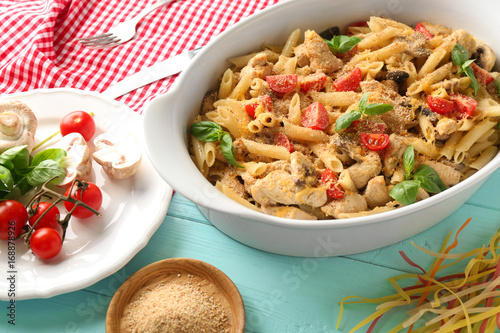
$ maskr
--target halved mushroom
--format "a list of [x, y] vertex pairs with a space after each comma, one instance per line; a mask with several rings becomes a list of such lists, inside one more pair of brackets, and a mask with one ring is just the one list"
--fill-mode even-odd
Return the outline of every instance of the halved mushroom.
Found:
[[98, 136], [94, 139], [94, 143], [96, 150], [92, 155], [95, 161], [101, 165], [106, 173], [111, 177], [117, 179], [124, 179], [129, 177], [136, 173], [140, 166], [142, 158], [141, 148], [139, 144], [130, 134], [114, 132], [107, 132]]
[[78, 133], [70, 133], [65, 136], [58, 142], [56, 146], [63, 149], [67, 152], [67, 159], [65, 168], [66, 172], [66, 176], [61, 183], [58, 184], [59, 186], [66, 187], [70, 185], [75, 178], [82, 180], [88, 179], [92, 171], [92, 161], [89, 147], [88, 147], [86, 142], [82, 135]]
[[35, 134], [37, 127], [37, 119], [33, 111], [24, 103], [17, 101], [5, 101], [0, 103], [0, 153], [11, 147], [26, 145], [30, 153], [35, 143]]
[[478, 44], [477, 48], [472, 55], [472, 59], [476, 59], [476, 64], [487, 71], [491, 71], [493, 68], [495, 64], [496, 60], [496, 56], [490, 46], [483, 44], [478, 42]]

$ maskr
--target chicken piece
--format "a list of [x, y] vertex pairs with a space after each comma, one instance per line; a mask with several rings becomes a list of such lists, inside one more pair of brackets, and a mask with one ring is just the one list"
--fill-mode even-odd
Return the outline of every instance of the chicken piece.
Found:
[[365, 187], [370, 179], [378, 175], [382, 169], [382, 165], [380, 157], [376, 152], [368, 150], [363, 146], [355, 144], [354, 141], [345, 135], [335, 135], [332, 139], [333, 143], [339, 148], [347, 153], [351, 158], [357, 162], [347, 169], [357, 189], [361, 189]]
[[458, 122], [455, 120], [447, 117], [443, 117], [437, 122], [436, 127], [436, 132], [441, 136], [449, 135], [457, 131], [458, 127]]
[[443, 182], [447, 186], [452, 186], [458, 184], [462, 175], [462, 173], [452, 167], [440, 162], [432, 161], [426, 161], [422, 164], [432, 167], [436, 171]]
[[371, 179], [368, 183], [365, 190], [364, 197], [370, 209], [383, 206], [387, 203], [393, 199], [389, 195], [389, 190], [386, 185], [384, 176], [378, 176]]
[[261, 206], [261, 210], [263, 213], [279, 217], [287, 218], [291, 219], [312, 220], [317, 220], [317, 217], [302, 210], [296, 207], [290, 206]]
[[253, 78], [258, 78], [265, 79], [265, 77], [272, 74], [272, 64], [267, 61], [267, 54], [263, 52], [259, 53], [249, 60], [248, 64], [241, 70], [241, 75], [244, 76], [249, 75]]
[[307, 158], [300, 152], [294, 152], [290, 156], [291, 174], [297, 185], [313, 186], [318, 182], [317, 173], [314, 166], [311, 161]]
[[404, 141], [403, 138], [398, 135], [393, 133], [389, 137], [389, 144], [386, 149], [386, 152], [383, 159], [383, 171], [385, 176], [390, 177], [394, 172], [402, 157], [407, 146]]
[[471, 55], [475, 49], [476, 51], [476, 42], [473, 36], [468, 32], [462, 29], [458, 29], [453, 32], [452, 35], [455, 39], [457, 43], [461, 45], [462, 45]]
[[405, 36], [397, 36], [395, 39], [396, 42], [403, 42], [407, 45], [407, 49], [403, 52], [417, 58], [425, 58], [429, 56], [431, 52], [426, 45], [426, 35], [420, 32], [416, 32], [411, 35], [407, 37]]
[[338, 219], [342, 213], [354, 213], [364, 211], [368, 209], [367, 203], [364, 197], [358, 193], [352, 192], [347, 192], [343, 198], [336, 200], [334, 200], [329, 203], [320, 209], [327, 215]]
[[335, 72], [343, 67], [343, 62], [332, 54], [328, 46], [320, 36], [314, 30], [307, 30], [304, 35], [304, 43], [295, 48], [294, 52], [298, 59], [298, 66], [303, 67], [309, 65], [314, 72], [319, 71], [328, 74]]
[[306, 204], [315, 207], [323, 206], [327, 200], [326, 190], [324, 186], [312, 187], [296, 185], [296, 180], [290, 173], [280, 170], [276, 170], [271, 172], [263, 178], [255, 181], [254, 185], [250, 187], [250, 192], [255, 201], [256, 201], [262, 205], [274, 205], [278, 203], [286, 205], [293, 205]]

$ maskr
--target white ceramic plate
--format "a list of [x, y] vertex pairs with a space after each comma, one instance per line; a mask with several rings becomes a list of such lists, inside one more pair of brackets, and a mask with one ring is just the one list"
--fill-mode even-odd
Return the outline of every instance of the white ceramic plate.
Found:
[[[5, 266], [1, 268], [0, 287], [0, 299], [7, 300], [11, 298], [8, 294], [10, 283], [6, 278], [11, 275], [15, 275], [16, 279], [15, 293], [16, 299], [40, 298], [52, 296], [84, 288], [112, 274], [121, 268], [140, 250], [144, 247], [163, 220], [172, 196], [172, 188], [162, 180], [152, 166], [145, 153], [139, 171], [129, 179], [121, 180], [114, 180], [108, 177], [97, 163], [93, 161], [93, 172], [90, 180], [99, 185], [103, 193], [102, 215], [83, 220], [72, 218], [61, 253], [56, 257], [47, 261], [40, 260], [28, 251], [22, 240], [16, 242], [16, 258], [13, 269], [7, 266], [7, 245], [5, 241], [0, 242], [0, 262]], [[104, 131], [121, 130], [128, 130], [142, 142], [141, 131], [139, 131], [140, 116], [128, 108], [125, 104], [103, 98], [99, 94], [72, 89], [44, 89], [7, 96], [2, 96], [2, 100], [8, 99], [22, 101], [34, 111], [38, 119], [37, 143], [57, 131], [62, 117], [71, 111], [82, 110], [94, 113], [97, 127], [96, 136]], [[61, 206], [61, 214], [65, 213], [64, 206]]]

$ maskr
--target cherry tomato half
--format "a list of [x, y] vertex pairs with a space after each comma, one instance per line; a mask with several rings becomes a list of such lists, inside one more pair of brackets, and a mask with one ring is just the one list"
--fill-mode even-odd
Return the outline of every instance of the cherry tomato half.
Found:
[[255, 98], [244, 104], [245, 109], [249, 116], [253, 118], [257, 117], [256, 116], [256, 112], [260, 109], [258, 108], [261, 107], [261, 111], [259, 112], [272, 112], [274, 107], [273, 108], [273, 103], [272, 98], [268, 95], [261, 95], [256, 98]]
[[33, 233], [30, 238], [30, 246], [31, 250], [35, 255], [41, 259], [50, 259], [56, 256], [60, 251], [62, 247], [62, 237], [55, 229], [47, 227], [43, 227], [45, 228], [36, 229]]
[[24, 205], [17, 201], [13, 200], [5, 200], [0, 202], [0, 239], [6, 240], [10, 239], [12, 240], [18, 237], [23, 231], [23, 227], [26, 223], [28, 219], [28, 214], [26, 209]]
[[477, 102], [474, 98], [458, 93], [454, 93], [449, 95], [452, 102], [453, 100], [454, 109], [458, 118], [467, 118], [471, 116], [474, 112], [477, 106]]
[[321, 176], [321, 182], [326, 185], [328, 189], [327, 188], [326, 194], [330, 197], [335, 199], [339, 199], [343, 197], [344, 197], [345, 193], [344, 189], [342, 188], [340, 184], [338, 184], [338, 178], [336, 174], [330, 169], [325, 169], [327, 170], [324, 170]]
[[426, 37], [427, 40], [429, 40], [433, 38], [433, 36], [421, 22], [418, 22], [414, 29], [415, 31], [423, 33]]
[[386, 134], [376, 134], [372, 133], [370, 134], [363, 132], [361, 132], [361, 140], [365, 147], [373, 151], [377, 151], [386, 148], [389, 143], [389, 136]]
[[327, 78], [326, 74], [325, 74], [321, 72], [316, 72], [318, 73], [311, 74], [306, 76], [300, 80], [300, 87], [302, 92], [306, 93], [310, 90], [318, 91], [322, 90], [325, 86]]
[[277, 132], [274, 136], [273, 138], [273, 142], [275, 145], [285, 147], [291, 154], [294, 150], [294, 147], [292, 143], [291, 143], [289, 139], [285, 134], [281, 132]]
[[360, 85], [360, 83], [362, 79], [362, 73], [360, 68], [356, 67], [355, 69], [334, 81], [333, 86], [337, 91], [355, 91]]
[[278, 75], [266, 76], [266, 80], [271, 90], [275, 92], [280, 94], [284, 94], [291, 91], [296, 87], [298, 80], [298, 76], [295, 74], [281, 74], [283, 75]]
[[36, 221], [43, 215], [42, 219], [36, 224], [36, 229], [44, 227], [49, 227], [57, 230], [59, 229], [58, 218], [60, 215], [59, 209], [55, 206], [51, 208], [50, 207], [52, 204], [48, 202], [41, 202], [33, 208], [37, 211], [33, 216], [29, 218], [29, 224], [33, 227]]
[[430, 109], [435, 112], [441, 114], [446, 114], [453, 110], [454, 106], [454, 105], [453, 101], [437, 96], [428, 95], [427, 98], [427, 103]]
[[329, 124], [329, 118], [328, 113], [324, 106], [319, 102], [313, 102], [305, 109], [302, 115], [301, 122], [302, 126], [313, 129], [322, 130], [326, 129]]
[[[75, 184], [74, 186], [67, 189], [65, 195], [67, 196], [71, 193], [71, 197], [79, 200], [96, 210], [100, 209], [102, 202], [102, 193], [98, 186], [97, 187], [94, 183], [88, 182], [88, 187], [84, 190], [82, 196], [82, 189], [76, 189], [77, 185]], [[73, 212], [72, 216], [79, 218], [87, 218], [94, 215], [91, 211], [82, 206], [78, 206]], [[66, 201], [64, 203], [66, 210], [71, 211], [76, 204]]]
[[95, 121], [92, 116], [88, 113], [84, 111], [75, 111], [70, 113], [63, 117], [60, 124], [60, 131], [63, 136], [67, 135], [67, 134], [76, 132], [81, 134], [84, 138], [87, 141], [91, 140], [95, 133], [96, 129]]
[[486, 85], [490, 83], [494, 80], [493, 76], [487, 71], [482, 68], [475, 63], [474, 62], [470, 65], [474, 72], [474, 75], [477, 80], [480, 84], [482, 84]]

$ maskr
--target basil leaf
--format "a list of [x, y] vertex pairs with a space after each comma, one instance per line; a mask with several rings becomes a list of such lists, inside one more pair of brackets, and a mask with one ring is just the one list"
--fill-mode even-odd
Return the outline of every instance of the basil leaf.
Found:
[[63, 159], [67, 156], [67, 152], [63, 149], [57, 148], [51, 148], [42, 151], [35, 155], [31, 163], [31, 166], [35, 167], [45, 160], [52, 160], [60, 164]]
[[365, 106], [364, 113], [364, 114], [371, 115], [380, 115], [392, 110], [394, 109], [393, 105], [381, 103], [373, 103]]
[[361, 118], [362, 114], [361, 112], [356, 110], [352, 110], [351, 112], [343, 114], [343, 115], [339, 117], [336, 121], [335, 127], [335, 131], [338, 132], [343, 129], [349, 127], [352, 123], [352, 122]]
[[337, 35], [339, 36], [333, 36], [332, 40], [323, 39], [328, 46], [331, 52], [334, 53], [346, 53], [353, 49], [362, 39], [362, 38], [355, 36], [350, 36], [352, 37], [341, 35]]
[[406, 180], [397, 184], [389, 191], [389, 195], [394, 199], [402, 204], [406, 206], [411, 204], [415, 202], [417, 197], [418, 191], [420, 186], [420, 182], [416, 180]]
[[233, 145], [231, 136], [229, 133], [225, 132], [226, 133], [222, 135], [221, 142], [221, 150], [224, 157], [230, 164], [236, 167], [243, 168], [243, 166], [239, 165], [235, 159], [235, 150]]
[[405, 150], [403, 157], [403, 162], [405, 173], [405, 179], [407, 179], [411, 178], [412, 173], [413, 173], [415, 161], [414, 148], [411, 144]]
[[369, 95], [370, 93], [368, 92], [364, 94], [363, 95], [360, 99], [359, 103], [358, 104], [358, 110], [363, 114], [365, 111], [365, 109]]
[[25, 176], [27, 183], [32, 186], [36, 186], [44, 183], [56, 176], [59, 176], [62, 180], [62, 178], [66, 173], [64, 169], [60, 166], [58, 162], [53, 160], [49, 159], [42, 161], [37, 165]]
[[479, 86], [474, 74], [472, 67], [468, 66], [463, 68], [464, 72], [466, 75], [466, 76], [470, 78], [471, 82], [470, 86], [474, 89], [475, 95], [477, 94]]
[[0, 156], [0, 164], [13, 171], [19, 171], [27, 169], [29, 165], [29, 152], [26, 145], [22, 145], [24, 146], [19, 146], [10, 148], [4, 151]]
[[362, 38], [355, 36], [350, 37], [348, 36], [336, 36], [334, 37], [339, 37], [339, 44], [337, 50], [338, 53], [344, 53], [348, 52], [354, 48], [361, 40], [362, 42]]
[[452, 51], [452, 59], [453, 63], [459, 67], [463, 67], [462, 66], [467, 60], [469, 60], [469, 52], [461, 45], [457, 43], [456, 43], [453, 50]]
[[205, 142], [212, 142], [220, 140], [224, 133], [222, 127], [216, 123], [211, 121], [202, 121], [191, 124], [190, 133], [199, 140]]
[[5, 191], [9, 191], [13, 188], [14, 184], [14, 181], [11, 172], [8, 168], [5, 167], [0, 165], [0, 190]]
[[447, 186], [444, 184], [439, 175], [433, 168], [427, 165], [422, 165], [416, 170], [414, 179], [420, 178], [421, 180], [422, 178], [427, 180], [430, 182], [434, 183], [436, 187], [433, 187], [433, 190], [429, 190], [423, 186], [425, 184], [422, 184], [422, 188], [428, 192], [433, 193], [438, 193], [447, 189]]

